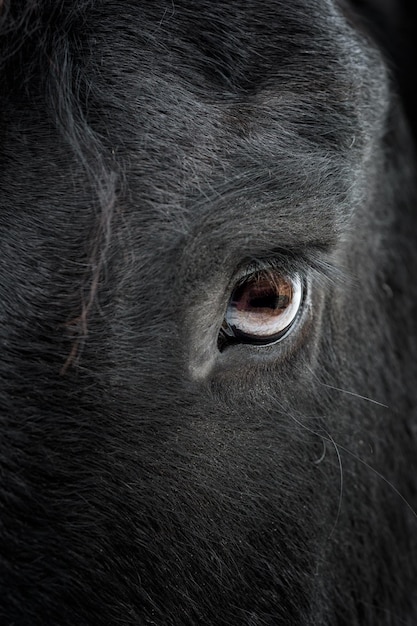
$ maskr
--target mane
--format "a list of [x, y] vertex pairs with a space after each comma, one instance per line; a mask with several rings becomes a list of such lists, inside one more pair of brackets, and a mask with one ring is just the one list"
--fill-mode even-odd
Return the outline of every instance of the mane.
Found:
[[99, 136], [93, 129], [88, 119], [89, 97], [91, 85], [77, 57], [77, 51], [81, 48], [78, 32], [82, 32], [86, 14], [94, 5], [94, 0], [83, 0], [73, 3], [62, 1], [26, 0], [22, 2], [3, 0], [1, 9], [0, 32], [1, 51], [0, 58], [0, 70], [4, 78], [5, 88], [17, 99], [34, 99], [58, 131], [60, 136], [79, 165], [83, 169], [96, 213], [96, 225], [90, 239], [90, 245], [83, 283], [79, 285], [80, 299], [79, 312], [64, 323], [73, 342], [69, 354], [61, 370], [62, 375], [80, 357], [81, 351], [88, 334], [88, 319], [94, 304], [105, 267], [111, 236], [114, 214], [117, 209], [117, 186], [120, 176], [113, 155], [107, 152]]

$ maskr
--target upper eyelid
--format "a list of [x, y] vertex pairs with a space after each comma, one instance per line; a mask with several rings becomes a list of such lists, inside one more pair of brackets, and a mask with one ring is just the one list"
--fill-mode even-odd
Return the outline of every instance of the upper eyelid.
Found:
[[288, 258], [285, 258], [285, 254], [276, 254], [269, 257], [253, 258], [241, 264], [239, 268], [233, 275], [233, 282], [234, 288], [240, 285], [248, 278], [254, 274], [271, 271], [278, 272], [289, 278], [294, 278], [297, 276], [305, 276], [308, 272], [308, 265], [304, 262], [293, 260], [290, 263]]

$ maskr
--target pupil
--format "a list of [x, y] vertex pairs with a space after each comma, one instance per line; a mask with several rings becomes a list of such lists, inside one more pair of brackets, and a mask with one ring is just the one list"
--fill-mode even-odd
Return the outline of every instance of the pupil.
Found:
[[266, 295], [261, 295], [250, 298], [248, 304], [248, 308], [268, 308], [274, 310], [279, 310], [287, 308], [289, 302], [289, 298], [288, 296], [272, 294], [264, 294]]

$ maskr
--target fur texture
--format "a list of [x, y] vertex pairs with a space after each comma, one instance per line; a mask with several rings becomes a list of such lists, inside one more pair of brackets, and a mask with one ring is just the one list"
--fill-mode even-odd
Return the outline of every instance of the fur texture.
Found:
[[[0, 393], [0, 623], [5, 626], [141, 626], [412, 625], [417, 624], [416, 283], [416, 174], [413, 101], [408, 60], [414, 53], [408, 2], [350, 2], [346, 0], [168, 0], [4, 1], [1, 5]], [[218, 336], [236, 277], [255, 259], [274, 263], [283, 273], [303, 276], [306, 293], [300, 318], [289, 336], [273, 345], [234, 344], [219, 351]]]

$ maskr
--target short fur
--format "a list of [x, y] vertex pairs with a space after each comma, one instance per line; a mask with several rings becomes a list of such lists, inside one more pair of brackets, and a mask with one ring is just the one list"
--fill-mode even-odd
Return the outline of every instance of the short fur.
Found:
[[[408, 61], [414, 53], [409, 3], [336, 0], [165, 0], [5, 1], [1, 4], [0, 391], [0, 623], [5, 626], [85, 625], [138, 626], [415, 625], [417, 621], [416, 284], [416, 170], [412, 88]], [[302, 316], [288, 337], [271, 346], [230, 345], [219, 351], [218, 336], [236, 276], [253, 260], [273, 261], [285, 273], [301, 273], [307, 286]]]

